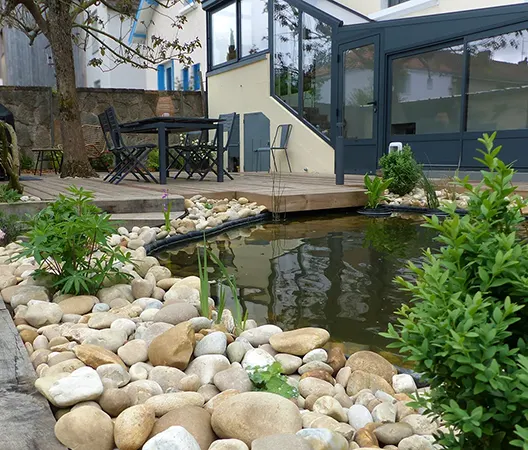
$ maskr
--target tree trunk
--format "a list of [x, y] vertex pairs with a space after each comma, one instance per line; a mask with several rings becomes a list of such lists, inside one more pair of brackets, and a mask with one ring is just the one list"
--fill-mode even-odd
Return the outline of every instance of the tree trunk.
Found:
[[84, 139], [82, 133], [78, 98], [76, 86], [72, 38], [72, 23], [69, 11], [72, 2], [61, 0], [50, 0], [47, 15], [48, 30], [46, 34], [51, 46], [55, 68], [58, 93], [60, 126], [64, 157], [61, 172], [61, 177], [98, 177], [97, 173], [91, 166], [86, 153]]

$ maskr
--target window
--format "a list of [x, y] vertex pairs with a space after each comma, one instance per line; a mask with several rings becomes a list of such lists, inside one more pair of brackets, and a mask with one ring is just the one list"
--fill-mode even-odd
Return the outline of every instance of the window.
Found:
[[303, 78], [303, 117], [320, 131], [323, 135], [328, 136], [330, 131], [331, 87], [331, 63], [332, 31], [331, 27], [303, 12], [302, 58]]
[[409, 0], [388, 0], [388, 7], [390, 7], [398, 5], [407, 1]]
[[173, 62], [172, 60], [167, 63], [158, 65], [157, 69], [158, 79], [158, 90], [174, 90], [174, 69]]
[[[212, 66], [238, 61], [239, 59], [250, 56], [268, 49], [268, 25], [267, 0], [237, 0], [231, 4], [211, 13], [210, 17], [211, 37], [212, 46], [210, 60]], [[240, 23], [240, 30], [237, 28]]]
[[213, 66], [237, 59], [236, 37], [237, 33], [236, 3], [233, 3], [213, 13], [211, 17], [212, 47], [212, 62]]
[[470, 58], [469, 67], [467, 131], [485, 131], [519, 129], [528, 129], [528, 29], [486, 38], [468, 43], [467, 50]]
[[297, 109], [299, 105], [298, 93], [299, 91], [299, 10], [285, 1], [281, 0], [276, 0], [274, 4], [274, 62], [275, 94], [291, 107]]
[[408, 134], [424, 134], [458, 132], [460, 128], [461, 100], [462, 81], [464, 72], [464, 45], [457, 45], [393, 60], [392, 65], [392, 93], [391, 134], [395, 135]]
[[254, 54], [267, 49], [268, 47], [268, 25], [267, 0], [241, 0], [241, 17], [242, 57]]

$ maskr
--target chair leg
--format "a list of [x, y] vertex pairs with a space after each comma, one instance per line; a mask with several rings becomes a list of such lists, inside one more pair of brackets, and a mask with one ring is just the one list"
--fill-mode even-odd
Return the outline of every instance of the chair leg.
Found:
[[37, 152], [37, 158], [35, 163], [34, 172], [33, 170], [34, 175], [36, 175], [38, 168], [39, 161], [40, 157], [40, 152]]
[[43, 165], [44, 157], [44, 153], [46, 152], [41, 152], [40, 167], [40, 176], [42, 176]]
[[286, 149], [284, 149], [287, 161], [289, 168], [290, 173], [292, 173], [292, 170], [288, 154]]
[[272, 149], [270, 150], [272, 157], [273, 161], [275, 170], [277, 172], [278, 170], [276, 162], [275, 153], [274, 155], [274, 150]]

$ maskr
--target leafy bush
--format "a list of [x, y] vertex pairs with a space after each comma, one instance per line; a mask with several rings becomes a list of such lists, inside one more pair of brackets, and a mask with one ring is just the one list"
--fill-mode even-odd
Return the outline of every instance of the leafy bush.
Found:
[[150, 170], [154, 171], [158, 171], [159, 169], [159, 150], [155, 149], [148, 154], [147, 161], [147, 168]]
[[104, 153], [96, 158], [92, 158], [90, 159], [90, 163], [93, 169], [97, 171], [105, 171], [114, 164], [114, 156], [112, 153], [108, 152], [109, 153]]
[[420, 166], [415, 160], [410, 146], [406, 144], [401, 152], [392, 152], [385, 155], [380, 159], [380, 165], [384, 180], [392, 179], [389, 189], [390, 192], [402, 196], [410, 193], [416, 186], [420, 178], [421, 170]]
[[95, 294], [107, 279], [118, 282], [129, 278], [129, 275], [119, 272], [119, 263], [130, 263], [129, 254], [123, 254], [120, 247], [114, 248], [107, 243], [107, 237], [118, 232], [110, 220], [110, 215], [102, 212], [92, 201], [93, 193], [72, 186], [68, 189], [70, 196], [62, 195], [34, 217], [29, 220], [28, 242], [24, 242], [19, 258], [34, 257], [39, 267], [34, 276], [39, 277], [49, 272], [53, 274], [54, 286], [63, 293], [78, 294]]
[[20, 199], [22, 195], [17, 191], [8, 187], [7, 185], [4, 185], [0, 186], [0, 203], [12, 203], [20, 201]]
[[528, 366], [526, 339], [528, 333], [526, 299], [528, 295], [528, 247], [517, 235], [518, 227], [524, 220], [520, 209], [526, 204], [515, 192], [511, 182], [514, 171], [497, 157], [501, 147], [494, 148], [495, 134], [478, 139], [486, 148], [479, 160], [488, 168], [482, 172], [483, 180], [478, 186], [471, 185], [467, 178], [458, 181], [467, 191], [470, 198], [467, 215], [461, 218], [455, 212], [456, 205], [452, 204], [443, 208], [450, 217], [441, 222], [434, 216], [424, 225], [438, 232], [438, 240], [443, 246], [439, 252], [426, 251], [423, 266], [409, 265], [416, 279], [409, 281], [398, 277], [397, 282], [413, 294], [412, 304], [403, 306], [399, 311], [398, 324], [383, 335], [397, 341], [389, 344], [416, 362], [416, 370], [424, 373], [432, 388], [430, 397], [417, 400], [434, 416], [441, 417], [451, 431], [439, 437], [439, 443], [448, 449], [508, 449], [515, 445], [527, 448]]
[[33, 169], [34, 162], [32, 158], [30, 156], [22, 154], [21, 157], [20, 162], [20, 166], [21, 170], [29, 170]]
[[6, 215], [0, 212], [0, 245], [4, 246], [16, 240], [17, 237], [21, 234], [24, 229], [24, 224], [18, 216], [14, 215]]
[[282, 366], [279, 362], [275, 362], [269, 366], [263, 367], [254, 367], [248, 372], [250, 379], [258, 391], [264, 391], [277, 394], [287, 398], [294, 398], [298, 397], [298, 390], [292, 386], [287, 381], [287, 377], [281, 374], [282, 370]]
[[370, 178], [368, 174], [365, 174], [364, 179], [364, 184], [367, 191], [367, 208], [376, 208], [380, 203], [382, 201], [386, 199], [384, 195], [385, 190], [391, 185], [392, 179], [387, 179], [383, 180], [376, 176], [372, 179]]

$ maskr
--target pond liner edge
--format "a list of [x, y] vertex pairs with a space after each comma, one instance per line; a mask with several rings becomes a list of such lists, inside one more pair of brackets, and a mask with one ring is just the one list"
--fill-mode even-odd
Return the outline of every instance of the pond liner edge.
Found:
[[[447, 214], [438, 209], [427, 208], [410, 206], [402, 205], [380, 205], [379, 208], [387, 210], [393, 212], [404, 212], [422, 214], [431, 214], [429, 215], [437, 214], [443, 216]], [[460, 215], [465, 215], [469, 212], [464, 209], [456, 208], [455, 212]]]
[[198, 240], [203, 239], [204, 233], [206, 238], [219, 234], [232, 229], [251, 224], [262, 222], [271, 218], [271, 213], [267, 212], [251, 217], [229, 221], [208, 230], [200, 231], [194, 231], [181, 235], [176, 235], [145, 245], [146, 254], [150, 255], [155, 252], [160, 251], [169, 247], [190, 243]]

